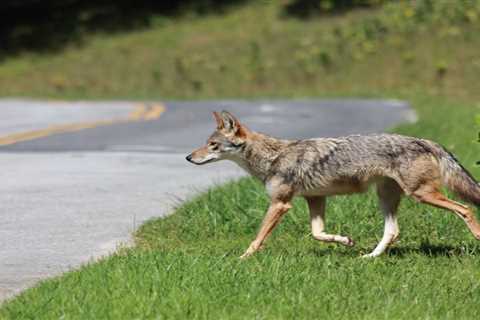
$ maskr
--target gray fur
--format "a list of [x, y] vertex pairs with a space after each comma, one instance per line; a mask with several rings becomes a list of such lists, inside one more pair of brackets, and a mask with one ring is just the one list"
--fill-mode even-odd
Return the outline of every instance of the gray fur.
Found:
[[[303, 194], [316, 189], [327, 187], [334, 184], [339, 185], [346, 184], [357, 186], [359, 191], [364, 190], [367, 184], [377, 177], [390, 177], [404, 187], [407, 194], [412, 193], [417, 185], [406, 184], [402, 181], [410, 176], [410, 164], [420, 157], [432, 157], [437, 160], [445, 158], [448, 154], [439, 152], [441, 146], [426, 140], [394, 134], [372, 134], [370, 135], [356, 135], [334, 138], [322, 138], [293, 141], [278, 140], [262, 135], [262, 145], [259, 149], [256, 141], [253, 147], [246, 144], [244, 152], [239, 154], [238, 162], [243, 162], [249, 172], [266, 182], [274, 177], [279, 178], [285, 183], [294, 186], [296, 194]], [[461, 167], [454, 161], [448, 160], [449, 166], [445, 171], [458, 173]], [[425, 168], [427, 174], [431, 168]]]

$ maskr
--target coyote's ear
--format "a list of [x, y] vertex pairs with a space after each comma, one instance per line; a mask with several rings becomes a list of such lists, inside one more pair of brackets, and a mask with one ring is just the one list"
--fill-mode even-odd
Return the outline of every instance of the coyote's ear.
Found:
[[236, 119], [237, 118], [227, 111], [222, 111], [221, 114], [223, 121], [224, 128], [229, 131], [232, 131], [233, 133], [237, 133], [241, 126], [239, 121]]
[[217, 125], [217, 129], [220, 130], [224, 128], [224, 125], [223, 120], [220, 114], [219, 113], [214, 111], [213, 114], [215, 120]]

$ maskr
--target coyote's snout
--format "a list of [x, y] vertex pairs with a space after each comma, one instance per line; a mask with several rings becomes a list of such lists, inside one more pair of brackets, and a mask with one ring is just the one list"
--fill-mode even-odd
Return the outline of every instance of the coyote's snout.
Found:
[[384, 234], [380, 242], [372, 252], [365, 256], [372, 257], [380, 255], [398, 238], [397, 208], [403, 194], [410, 196], [420, 202], [449, 210], [462, 219], [475, 237], [480, 240], [480, 225], [471, 209], [463, 204], [450, 200], [440, 192], [441, 186], [445, 186], [467, 201], [480, 206], [480, 187], [475, 180], [448, 151], [438, 144], [427, 140], [392, 134], [353, 135], [335, 138], [321, 138], [302, 140], [282, 140], [252, 131], [242, 124], [230, 112], [213, 113], [217, 126], [216, 130], [209, 138], [206, 145], [192, 152], [186, 159], [191, 162], [199, 165], [226, 159], [234, 161], [249, 173], [263, 182], [271, 199], [271, 203], [257, 236], [241, 258], [247, 257], [259, 249], [283, 216], [291, 207], [291, 202], [294, 196], [304, 197], [308, 203], [313, 238], [321, 241], [334, 242], [349, 246], [355, 245], [350, 237], [325, 233], [325, 213], [326, 197], [332, 195], [365, 192], [370, 184], [375, 184], [385, 222]]

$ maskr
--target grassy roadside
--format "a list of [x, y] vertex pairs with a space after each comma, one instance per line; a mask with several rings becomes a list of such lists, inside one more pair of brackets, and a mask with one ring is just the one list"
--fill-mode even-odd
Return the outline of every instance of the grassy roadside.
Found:
[[[9, 319], [96, 318], [130, 319], [135, 318], [263, 318], [267, 319], [323, 317], [349, 319], [397, 319], [402, 318], [473, 319], [477, 316], [476, 308], [480, 302], [480, 263], [478, 259], [480, 244], [473, 239], [459, 219], [443, 211], [404, 199], [400, 208], [401, 241], [384, 257], [374, 260], [363, 260], [358, 257], [373, 248], [381, 235], [382, 223], [375, 197], [372, 192], [365, 195], [332, 198], [328, 205], [328, 230], [351, 235], [358, 243], [353, 249], [316, 242], [309, 234], [305, 201], [298, 200], [269, 241], [265, 250], [251, 259], [242, 262], [237, 259], [253, 237], [268, 204], [263, 187], [250, 178], [238, 182], [214, 189], [183, 205], [169, 218], [147, 222], [137, 233], [137, 246], [57, 278], [45, 281], [2, 306], [0, 317]], [[450, 147], [477, 177], [480, 172], [474, 165], [477, 157], [474, 127], [474, 107], [419, 96], [411, 98], [421, 117], [417, 124], [402, 126], [394, 131], [434, 139]]]

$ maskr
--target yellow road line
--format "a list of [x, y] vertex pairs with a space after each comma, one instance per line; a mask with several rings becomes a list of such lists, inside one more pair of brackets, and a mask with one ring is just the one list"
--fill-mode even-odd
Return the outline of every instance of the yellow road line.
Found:
[[143, 104], [139, 104], [141, 105], [137, 105], [133, 111], [128, 115], [128, 119], [132, 120], [133, 121], [137, 121], [142, 119], [147, 110], [146, 106]]
[[162, 113], [166, 110], [164, 105], [162, 104], [156, 104], [151, 106], [144, 116], [144, 120], [148, 121], [149, 120], [153, 120], [159, 118]]
[[130, 112], [126, 118], [122, 118], [89, 122], [50, 126], [44, 129], [35, 130], [12, 134], [0, 137], [0, 146], [9, 145], [24, 141], [36, 139], [56, 134], [70, 132], [74, 132], [86, 129], [115, 124], [142, 121], [151, 121], [159, 118], [166, 109], [162, 103], [150, 105], [150, 106], [142, 104], [135, 107], [133, 111]]

